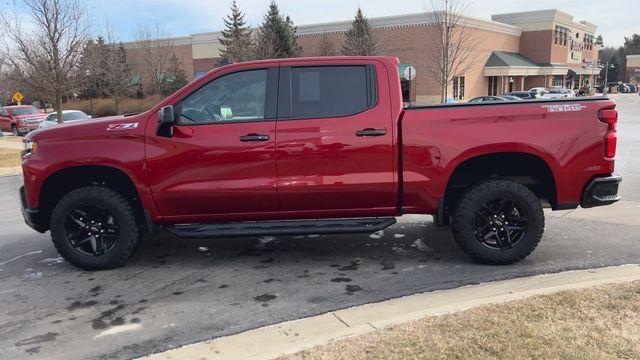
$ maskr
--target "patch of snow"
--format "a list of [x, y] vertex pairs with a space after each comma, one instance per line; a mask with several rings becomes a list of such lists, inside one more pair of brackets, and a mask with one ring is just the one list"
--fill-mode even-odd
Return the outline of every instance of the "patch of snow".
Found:
[[394, 234], [394, 238], [398, 239], [401, 238], [405, 237], [405, 234]]
[[384, 231], [381, 230], [369, 235], [370, 238], [375, 239], [381, 239], [384, 235]]
[[431, 249], [422, 239], [418, 239], [412, 243], [412, 246], [416, 248], [418, 251], [423, 252], [427, 252], [431, 251]]
[[55, 258], [46, 258], [42, 260], [41, 260], [37, 263], [44, 263], [49, 265], [49, 266], [61, 263], [65, 262], [64, 261], [62, 257], [59, 257]]

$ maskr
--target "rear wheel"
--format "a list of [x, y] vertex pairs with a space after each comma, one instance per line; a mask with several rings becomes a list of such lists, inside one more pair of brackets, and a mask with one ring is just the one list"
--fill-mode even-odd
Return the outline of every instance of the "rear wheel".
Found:
[[454, 238], [470, 257], [479, 262], [489, 264], [512, 264], [525, 258], [536, 248], [542, 236], [544, 229], [544, 215], [540, 201], [533, 192], [524, 186], [510, 180], [488, 180], [477, 185], [468, 190], [462, 197], [455, 213], [453, 225]]
[[118, 193], [108, 188], [97, 186], [89, 186], [74, 190], [65, 195], [54, 208], [51, 218], [51, 231], [53, 243], [59, 252], [69, 263], [86, 270], [98, 270], [114, 268], [123, 265], [133, 253], [139, 238], [135, 214], [129, 202]]

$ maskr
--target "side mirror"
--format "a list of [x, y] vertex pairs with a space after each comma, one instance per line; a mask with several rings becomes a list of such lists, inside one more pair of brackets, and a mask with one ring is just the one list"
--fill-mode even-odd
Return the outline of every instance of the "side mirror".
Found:
[[159, 124], [157, 130], [157, 135], [168, 138], [172, 136], [173, 132], [173, 126], [176, 122], [176, 118], [173, 105], [167, 105], [162, 108], [158, 113], [158, 120]]
[[175, 116], [174, 109], [172, 105], [169, 105], [165, 106], [159, 111], [158, 116], [158, 120], [160, 124], [171, 125], [173, 125], [176, 121]]

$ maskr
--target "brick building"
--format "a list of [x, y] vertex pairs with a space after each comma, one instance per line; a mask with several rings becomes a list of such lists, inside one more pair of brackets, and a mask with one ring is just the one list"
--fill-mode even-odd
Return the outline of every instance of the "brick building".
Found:
[[[464, 23], [470, 36], [477, 40], [477, 60], [471, 70], [455, 79], [448, 92], [451, 97], [461, 100], [484, 95], [495, 95], [514, 90], [527, 90], [533, 87], [543, 87], [562, 86], [576, 89], [584, 85], [594, 84], [600, 69], [597, 62], [599, 48], [594, 44], [596, 25], [585, 21], [576, 22], [571, 15], [557, 10], [535, 11], [494, 15], [490, 21], [468, 17], [464, 17]], [[434, 37], [433, 13], [417, 13], [412, 14], [368, 19], [375, 30], [379, 54], [399, 57], [401, 63], [411, 65], [416, 69], [416, 77], [413, 83], [413, 100], [423, 103], [436, 102], [440, 99], [440, 88], [427, 71], [427, 63], [434, 51], [429, 39]], [[177, 54], [181, 59], [188, 75], [197, 77], [214, 68], [220, 59], [219, 31], [192, 35], [173, 39]], [[327, 34], [338, 52], [343, 47], [345, 31], [351, 26], [352, 20], [298, 26], [298, 42], [303, 48], [302, 56], [317, 56], [322, 35]], [[127, 44], [130, 56], [134, 60], [140, 56], [134, 44]]]
[[626, 67], [627, 65], [626, 73], [628, 77], [629, 82], [637, 84], [640, 84], [640, 55], [627, 55], [626, 59], [627, 61]]

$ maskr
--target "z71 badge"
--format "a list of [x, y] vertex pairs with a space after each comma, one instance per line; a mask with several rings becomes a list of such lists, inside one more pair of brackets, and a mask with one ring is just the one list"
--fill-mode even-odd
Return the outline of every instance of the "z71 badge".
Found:
[[583, 108], [586, 108], [586, 106], [578, 104], [564, 104], [562, 105], [543, 105], [542, 107], [547, 109], [549, 113], [550, 112], [563, 112], [578, 111], [582, 111]]
[[139, 123], [135, 122], [137, 123], [131, 123], [113, 124], [109, 124], [106, 130], [108, 131], [121, 130], [126, 130], [135, 129], [138, 127]]

